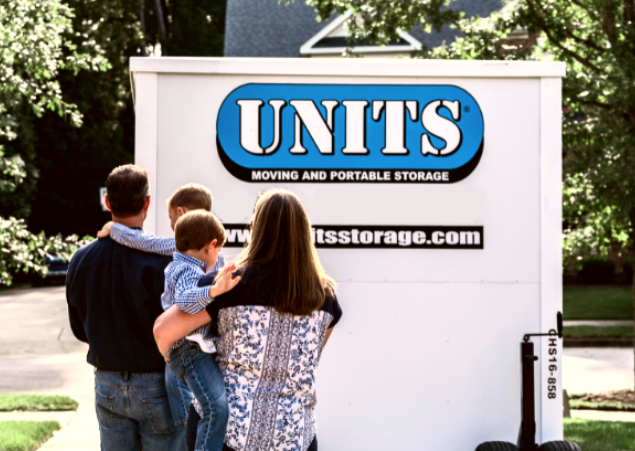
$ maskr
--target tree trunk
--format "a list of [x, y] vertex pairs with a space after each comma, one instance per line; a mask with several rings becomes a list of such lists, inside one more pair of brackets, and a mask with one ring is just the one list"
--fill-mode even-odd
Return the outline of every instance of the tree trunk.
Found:
[[[630, 222], [631, 227], [630, 240], [630, 247], [632, 252], [633, 262], [633, 270], [632, 268], [634, 278], [632, 283], [632, 287], [631, 287], [633, 295], [634, 315], [635, 315], [635, 209], [632, 209], [629, 213]], [[634, 361], [635, 359], [635, 337], [633, 338], [634, 342]], [[634, 376], [634, 384], [633, 386], [635, 390], [635, 373]], [[634, 317], [634, 331], [635, 329], [635, 316]]]
[[141, 53], [143, 57], [147, 56], [146, 47], [146, 32], [145, 21], [144, 6], [142, 1], [139, 11], [140, 25], [140, 26], [143, 38], [141, 48]]
[[160, 0], [155, 0], [155, 7], [157, 15], [157, 19], [160, 33], [161, 41], [161, 52], [163, 56], [168, 56], [167, 47], [167, 39], [165, 23], [162, 5]]

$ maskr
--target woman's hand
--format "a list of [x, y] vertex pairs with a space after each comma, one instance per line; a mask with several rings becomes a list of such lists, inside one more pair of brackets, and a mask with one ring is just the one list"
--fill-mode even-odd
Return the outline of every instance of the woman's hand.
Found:
[[206, 310], [194, 315], [182, 311], [175, 305], [173, 305], [156, 319], [153, 330], [154, 337], [160, 352], [166, 360], [169, 352], [178, 340], [185, 337], [202, 325], [206, 324], [212, 320]]
[[214, 285], [210, 286], [209, 295], [211, 298], [215, 298], [220, 295], [233, 289], [240, 281], [241, 277], [239, 276], [232, 279], [232, 272], [236, 270], [237, 267], [235, 263], [230, 263], [224, 267], [215, 281]]

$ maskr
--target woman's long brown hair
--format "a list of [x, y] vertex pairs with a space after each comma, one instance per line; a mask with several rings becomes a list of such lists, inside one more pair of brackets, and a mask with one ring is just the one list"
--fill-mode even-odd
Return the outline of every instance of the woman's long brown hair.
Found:
[[327, 294], [333, 295], [334, 281], [325, 274], [320, 262], [311, 238], [311, 225], [306, 211], [300, 199], [292, 192], [282, 189], [272, 189], [262, 194], [256, 203], [252, 225], [250, 242], [239, 258], [239, 265], [255, 265], [258, 269], [256, 289], [260, 297], [280, 313], [290, 313], [296, 315], [308, 315], [322, 307]]

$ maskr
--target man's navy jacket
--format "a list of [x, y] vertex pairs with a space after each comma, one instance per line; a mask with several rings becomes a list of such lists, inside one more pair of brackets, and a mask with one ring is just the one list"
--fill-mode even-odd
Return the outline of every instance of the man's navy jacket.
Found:
[[164, 288], [164, 270], [173, 258], [142, 252], [121, 245], [108, 238], [95, 241], [77, 251], [71, 259], [67, 275], [66, 292], [71, 328], [76, 338], [89, 344], [87, 362], [101, 370], [140, 372], [164, 372], [165, 361], [158, 350], [152, 332], [155, 319], [163, 312], [160, 298]]

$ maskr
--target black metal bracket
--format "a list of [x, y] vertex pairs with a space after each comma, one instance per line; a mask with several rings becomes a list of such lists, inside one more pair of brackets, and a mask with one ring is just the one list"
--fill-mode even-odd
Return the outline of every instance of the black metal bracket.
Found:
[[553, 332], [549, 333], [542, 333], [530, 334], [526, 334], [523, 336], [523, 340], [525, 343], [530, 341], [530, 337], [543, 336], [548, 336], [557, 337], [559, 336], [557, 332]]
[[545, 333], [525, 334], [522, 340], [526, 343], [529, 342], [531, 336], [556, 336], [559, 338], [563, 338], [563, 316], [561, 312], [557, 312], [557, 330], [549, 333]]

